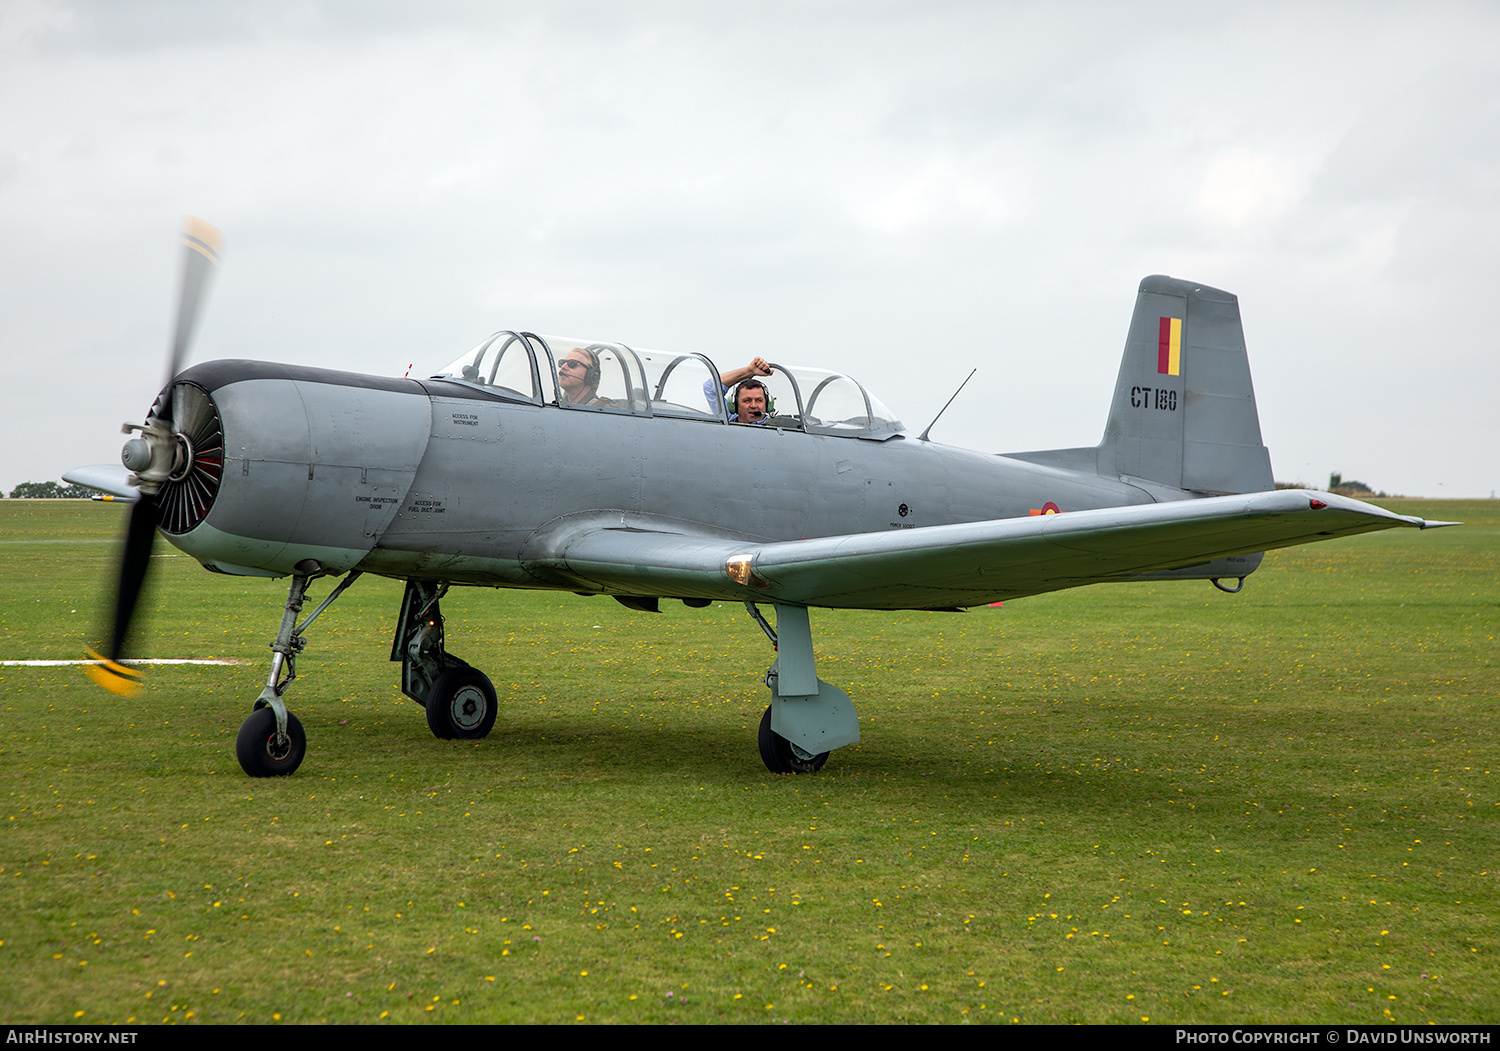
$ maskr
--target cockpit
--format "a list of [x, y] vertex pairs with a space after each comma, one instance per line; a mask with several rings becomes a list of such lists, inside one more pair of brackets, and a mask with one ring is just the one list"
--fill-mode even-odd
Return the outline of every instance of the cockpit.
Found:
[[[431, 377], [472, 387], [498, 399], [584, 411], [687, 419], [731, 426], [735, 412], [720, 381], [721, 370], [703, 354], [670, 354], [611, 343], [501, 330]], [[825, 370], [772, 363], [772, 375], [757, 378], [767, 388], [767, 416], [759, 425], [788, 430], [883, 440], [904, 431], [901, 421], [873, 394], [847, 375]]]

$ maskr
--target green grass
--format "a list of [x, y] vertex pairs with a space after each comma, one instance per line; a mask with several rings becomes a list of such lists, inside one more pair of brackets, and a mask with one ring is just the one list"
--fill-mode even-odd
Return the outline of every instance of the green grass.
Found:
[[[1107, 585], [958, 615], [814, 611], [820, 676], [847, 689], [860, 709], [863, 739], [814, 776], [773, 778], [754, 746], [771, 649], [740, 607], [634, 613], [607, 599], [465, 589], [444, 600], [450, 648], [493, 676], [502, 706], [494, 733], [481, 743], [434, 740], [387, 658], [401, 586], [362, 579], [313, 627], [289, 700], [307, 727], [309, 754], [294, 778], [251, 782], [237, 769], [233, 738], [263, 683], [286, 583], [213, 576], [162, 543], [142, 654], [242, 658], [245, 666], [153, 668], [144, 696], [128, 703], [99, 692], [74, 668], [0, 667], [0, 1016], [11, 1022], [570, 1022], [1493, 1022], [1500, 1004], [1500, 751], [1495, 640], [1500, 592], [1500, 504], [1389, 502], [1399, 511], [1468, 522], [1462, 529], [1390, 532], [1272, 554], [1236, 597], [1197, 584]], [[96, 632], [122, 509], [68, 500], [0, 503], [0, 658], [72, 658]]]

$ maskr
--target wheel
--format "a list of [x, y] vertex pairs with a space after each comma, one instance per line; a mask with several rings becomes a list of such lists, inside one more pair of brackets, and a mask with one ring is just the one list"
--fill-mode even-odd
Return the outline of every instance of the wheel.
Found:
[[287, 712], [287, 734], [278, 741], [275, 713], [270, 707], [263, 707], [253, 712], [241, 726], [236, 743], [236, 752], [239, 763], [246, 774], [252, 777], [286, 776], [294, 772], [304, 758], [306, 747], [306, 737], [299, 720], [292, 712]]
[[761, 720], [758, 740], [760, 752], [765, 765], [772, 773], [807, 773], [816, 772], [822, 768], [829, 756], [827, 751], [805, 759], [799, 757], [800, 750], [771, 729], [771, 708], [768, 706]]
[[425, 706], [429, 728], [440, 739], [475, 739], [485, 737], [492, 729], [496, 716], [496, 696], [490, 680], [475, 668], [458, 667], [444, 670], [431, 685]]

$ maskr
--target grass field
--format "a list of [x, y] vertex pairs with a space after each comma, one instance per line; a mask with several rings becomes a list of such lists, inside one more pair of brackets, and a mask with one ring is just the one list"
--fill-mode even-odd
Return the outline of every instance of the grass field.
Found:
[[[501, 703], [495, 732], [483, 742], [436, 741], [387, 660], [401, 585], [362, 579], [313, 627], [289, 701], [307, 728], [309, 754], [295, 777], [253, 782], [238, 771], [233, 740], [263, 682], [286, 583], [214, 576], [161, 543], [142, 656], [241, 658], [244, 666], [154, 668], [141, 699], [115, 700], [68, 667], [0, 667], [0, 1017], [9, 1022], [1172, 1022], [1474, 1023], [1500, 1019], [1500, 746], [1495, 637], [1500, 611], [1500, 502], [1387, 502], [1398, 511], [1469, 523], [1458, 529], [1389, 532], [1272, 554], [1236, 597], [1199, 583], [1100, 586], [961, 614], [813, 612], [820, 676], [847, 689], [861, 711], [862, 743], [834, 753], [820, 775], [773, 778], [755, 751], [770, 646], [739, 606], [636, 614], [607, 599], [467, 589], [444, 600], [450, 648], [493, 676]], [[121, 522], [121, 507], [70, 501], [0, 502], [0, 659], [73, 658], [96, 632]]]

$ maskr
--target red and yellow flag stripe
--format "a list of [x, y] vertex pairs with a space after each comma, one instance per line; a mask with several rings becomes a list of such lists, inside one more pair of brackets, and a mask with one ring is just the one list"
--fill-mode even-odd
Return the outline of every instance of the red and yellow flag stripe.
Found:
[[1177, 318], [1161, 317], [1159, 322], [1158, 369], [1159, 374], [1176, 376], [1180, 375], [1181, 361], [1181, 343], [1182, 319]]

